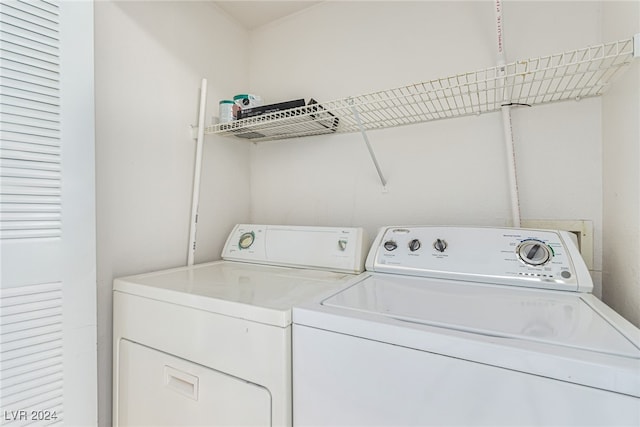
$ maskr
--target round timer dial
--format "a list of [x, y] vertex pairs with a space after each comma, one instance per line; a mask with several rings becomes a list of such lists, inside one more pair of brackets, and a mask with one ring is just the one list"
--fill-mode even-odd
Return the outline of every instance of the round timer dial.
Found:
[[240, 236], [239, 240], [238, 245], [240, 249], [248, 249], [253, 244], [255, 240], [255, 236], [254, 232], [245, 232]]
[[517, 246], [516, 252], [519, 259], [527, 265], [536, 266], [541, 266], [550, 261], [553, 256], [553, 251], [547, 244], [537, 240], [532, 239], [523, 241]]

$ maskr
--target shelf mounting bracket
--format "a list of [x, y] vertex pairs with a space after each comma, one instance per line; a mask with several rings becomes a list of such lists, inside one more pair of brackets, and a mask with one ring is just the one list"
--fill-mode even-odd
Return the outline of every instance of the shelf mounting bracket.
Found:
[[353, 101], [351, 101], [351, 109], [361, 134], [364, 140], [371, 158], [373, 162], [382, 185], [386, 189], [387, 182], [382, 172], [374, 151], [370, 143], [359, 114], [356, 107], [353, 105]]

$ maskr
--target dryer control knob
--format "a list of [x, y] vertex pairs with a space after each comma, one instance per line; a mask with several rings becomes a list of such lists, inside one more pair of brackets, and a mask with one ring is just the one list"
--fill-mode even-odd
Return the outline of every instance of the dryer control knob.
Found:
[[388, 251], [392, 251], [396, 249], [397, 248], [397, 244], [396, 242], [392, 240], [387, 240], [389, 241], [385, 241], [383, 245], [386, 250]]
[[418, 239], [414, 239], [409, 242], [408, 246], [411, 252], [414, 252], [421, 248], [421, 243]]
[[255, 239], [255, 234], [252, 230], [251, 232], [246, 232], [241, 235], [238, 243], [239, 249], [248, 249], [254, 243]]

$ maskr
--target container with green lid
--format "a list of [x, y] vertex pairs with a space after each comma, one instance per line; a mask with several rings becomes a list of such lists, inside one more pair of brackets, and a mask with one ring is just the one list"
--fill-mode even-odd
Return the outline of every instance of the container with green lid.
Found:
[[219, 103], [219, 113], [220, 123], [227, 123], [234, 120], [233, 111], [233, 107], [236, 103], [232, 100], [221, 100]]

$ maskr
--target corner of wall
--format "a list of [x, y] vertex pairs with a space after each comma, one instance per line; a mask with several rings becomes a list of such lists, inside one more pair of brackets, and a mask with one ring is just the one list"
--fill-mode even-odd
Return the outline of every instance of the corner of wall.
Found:
[[[603, 138], [603, 301], [636, 326], [640, 326], [640, 272], [637, 265], [640, 254], [640, 176], [638, 172], [640, 160], [640, 125], [636, 118], [640, 115], [640, 101], [637, 95], [640, 91], [640, 60], [636, 59], [634, 64], [614, 84], [603, 98], [602, 124]], [[617, 40], [630, 37], [640, 31], [640, 3], [623, 1], [604, 1], [602, 5], [602, 17], [603, 39], [608, 40]]]

